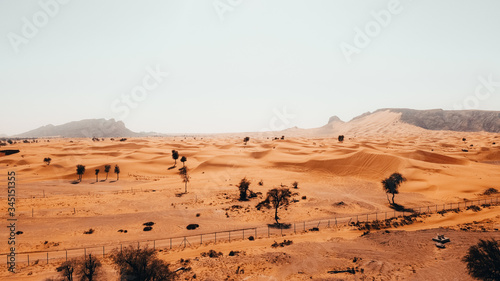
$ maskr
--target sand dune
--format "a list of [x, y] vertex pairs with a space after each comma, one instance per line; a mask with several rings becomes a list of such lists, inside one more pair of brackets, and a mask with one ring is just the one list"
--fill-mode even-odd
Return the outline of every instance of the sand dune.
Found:
[[[19, 202], [17, 208], [21, 221], [20, 252], [44, 249], [60, 249], [142, 239], [152, 239], [185, 234], [187, 223], [198, 223], [200, 232], [263, 225], [274, 222], [270, 211], [254, 209], [258, 199], [239, 203], [237, 185], [244, 176], [251, 181], [251, 190], [265, 194], [270, 189], [282, 185], [290, 187], [293, 181], [299, 181], [295, 203], [279, 213], [282, 220], [290, 222], [376, 211], [390, 211], [380, 181], [394, 172], [401, 172], [408, 180], [401, 188], [395, 200], [408, 208], [425, 205], [478, 197], [486, 188], [497, 187], [500, 180], [500, 148], [497, 134], [423, 131], [400, 124], [393, 125], [407, 130], [395, 135], [388, 131], [397, 118], [394, 113], [380, 112], [380, 118], [386, 120], [383, 126], [359, 120], [359, 125], [365, 126], [366, 134], [348, 135], [349, 128], [345, 127], [346, 140], [342, 143], [331, 137], [288, 137], [284, 140], [250, 135], [251, 140], [246, 146], [240, 137], [168, 138], [133, 138], [123, 142], [109, 140], [94, 142], [84, 139], [56, 139], [46, 142], [13, 145], [20, 153], [0, 157], [0, 174], [16, 170]], [[177, 172], [182, 165], [178, 160], [176, 168], [170, 153], [172, 149], [178, 149], [180, 156], [186, 156], [191, 178], [188, 187], [188, 194], [178, 198], [176, 194], [184, 191], [184, 184]], [[87, 166], [82, 183], [76, 183], [76, 163]], [[153, 220], [156, 224], [151, 232], [142, 232], [142, 223]], [[460, 218], [448, 217], [447, 225], [460, 224]], [[107, 180], [104, 171], [104, 164], [111, 164], [112, 168]], [[119, 165], [121, 170], [119, 181], [113, 171], [114, 165]], [[52, 162], [49, 166], [43, 162], [43, 157], [52, 157]], [[99, 182], [95, 181], [94, 169], [100, 169]], [[241, 211], [231, 211], [232, 205], [242, 205]], [[92, 235], [82, 233], [91, 228], [96, 230]], [[128, 229], [128, 234], [118, 233], [118, 229]], [[0, 212], [6, 214], [6, 205], [1, 205]], [[5, 243], [0, 250], [5, 253], [8, 247]], [[375, 265], [365, 265], [377, 270]], [[262, 180], [263, 186], [256, 184]]]

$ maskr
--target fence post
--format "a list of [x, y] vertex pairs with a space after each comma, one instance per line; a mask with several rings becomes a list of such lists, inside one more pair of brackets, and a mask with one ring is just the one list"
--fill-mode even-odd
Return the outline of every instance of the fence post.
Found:
[[245, 238], [245, 233], [244, 235], [245, 229], [241, 230], [243, 231], [243, 235], [242, 233], [243, 237], [242, 239], [244, 240]]
[[84, 256], [86, 260], [86, 248], [84, 248]]
[[[66, 262], [67, 260], [67, 250], [65, 250], [66, 254]], [[29, 255], [28, 254], [28, 256], [29, 256]]]
[[268, 239], [270, 236], [270, 228], [268, 224]]
[[328, 220], [328, 228], [330, 228], [330, 220]]
[[283, 236], [282, 229], [283, 229], [281, 224], [280, 226], [280, 230], [281, 236]]
[[172, 249], [172, 238], [170, 238], [170, 249]]
[[103, 257], [105, 257], [105, 246], [103, 246]]
[[204, 244], [203, 243], [202, 237], [203, 235], [202, 233], [200, 236], [200, 245]]
[[255, 239], [257, 239], [257, 228], [255, 228]]
[[305, 233], [305, 220], [303, 223], [303, 230]]
[[335, 224], [337, 228], [337, 218], [335, 216]]
[[27, 256], [28, 262], [28, 267], [30, 265], [29, 258], [29, 253]]
[[47, 265], [49, 262], [49, 252], [47, 252]]
[[294, 232], [296, 235], [296, 224], [294, 222]]
[[156, 246], [155, 245], [156, 243], [155, 242], [157, 241], [153, 240], [154, 244], [154, 247], [153, 247], [155, 251]]
[[229, 237], [229, 241], [230, 243], [231, 239], [230, 235], [231, 231], [228, 231]]
[[120, 251], [122, 254], [122, 244], [120, 244]]

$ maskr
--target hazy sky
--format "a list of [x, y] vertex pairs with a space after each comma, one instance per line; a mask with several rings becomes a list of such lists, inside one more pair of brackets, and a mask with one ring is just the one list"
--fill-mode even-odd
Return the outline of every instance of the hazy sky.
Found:
[[113, 118], [124, 121], [131, 130], [170, 133], [259, 131], [265, 129], [275, 130], [293, 126], [307, 128], [323, 126], [332, 115], [348, 120], [367, 111], [390, 107], [500, 110], [500, 1], [445, 1], [259, 0], [149, 0], [145, 1], [105, 0], [41, 0], [37, 1], [1, 0], [0, 5], [0, 89], [1, 96], [0, 133], [16, 134], [48, 124], [57, 125], [86, 118]]

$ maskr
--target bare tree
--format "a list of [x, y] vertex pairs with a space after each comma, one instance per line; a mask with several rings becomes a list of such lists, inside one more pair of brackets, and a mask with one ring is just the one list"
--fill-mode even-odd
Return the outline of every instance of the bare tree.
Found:
[[64, 281], [73, 281], [73, 274], [77, 265], [77, 261], [73, 259], [72, 259], [62, 263], [59, 267], [55, 268], [58, 273], [59, 271], [62, 276]]
[[89, 254], [88, 258], [85, 258], [81, 264], [80, 268], [79, 269], [79, 275], [81, 276], [80, 280], [83, 281], [93, 281], [97, 280], [98, 275], [99, 275], [102, 265], [98, 258]]
[[185, 163], [187, 160], [188, 159], [184, 156], [182, 156], [180, 160], [183, 164], [183, 167], [185, 167]]
[[289, 205], [292, 194], [288, 188], [275, 188], [268, 191], [267, 195], [265, 200], [259, 203], [256, 207], [259, 209], [263, 206], [269, 208], [271, 204], [275, 210], [275, 218], [276, 224], [279, 224], [278, 210], [280, 207], [284, 207]]

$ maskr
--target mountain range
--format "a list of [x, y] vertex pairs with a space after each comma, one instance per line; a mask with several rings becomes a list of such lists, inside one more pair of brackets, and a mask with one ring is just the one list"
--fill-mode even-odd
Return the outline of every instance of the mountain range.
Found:
[[[346, 123], [336, 116], [332, 116], [324, 126], [317, 128], [309, 129], [291, 128], [280, 132], [287, 135], [312, 136], [332, 136], [336, 134], [348, 134], [352, 135], [382, 133], [403, 133], [409, 130], [444, 130], [466, 132], [478, 132], [482, 131], [496, 133], [500, 133], [500, 111], [460, 110], [444, 110], [440, 109], [426, 110], [418, 110], [399, 108], [386, 108], [372, 112], [368, 112], [354, 118]], [[71, 122], [59, 126], [48, 125], [20, 134], [10, 137], [27, 138], [54, 137], [81, 138], [89, 137], [135, 137], [159, 135], [166, 136], [165, 134], [136, 132], [129, 130], [122, 121], [99, 119], [88, 119], [84, 120]], [[262, 134], [267, 135], [272, 132]]]

